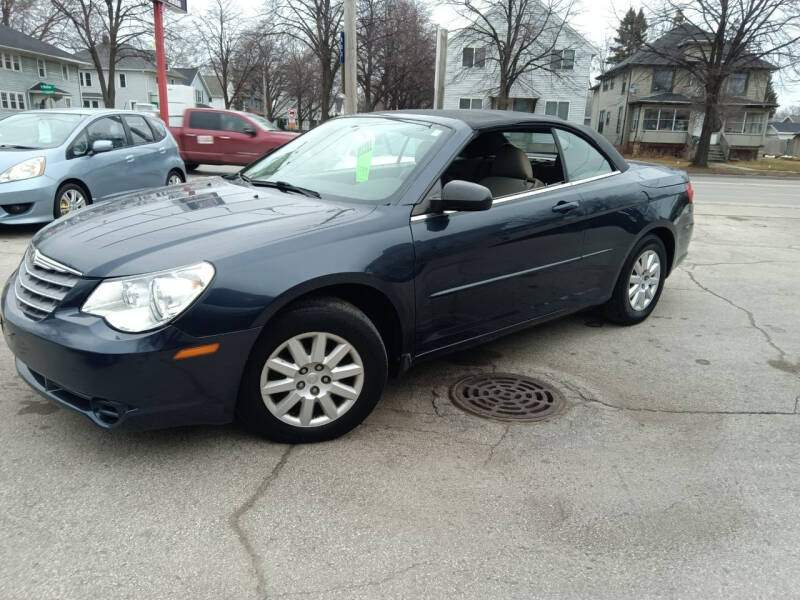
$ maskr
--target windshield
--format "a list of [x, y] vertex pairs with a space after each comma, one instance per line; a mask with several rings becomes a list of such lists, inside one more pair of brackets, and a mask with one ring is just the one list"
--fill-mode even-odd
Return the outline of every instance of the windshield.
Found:
[[377, 117], [356, 117], [334, 119], [295, 139], [245, 170], [242, 175], [254, 182], [281, 182], [315, 191], [324, 197], [368, 203], [383, 203], [395, 194], [431, 151], [437, 140], [444, 139], [445, 128], [434, 124]]
[[243, 113], [250, 119], [256, 123], [259, 127], [267, 131], [275, 131], [280, 130], [269, 121], [263, 117], [252, 113]]
[[39, 112], [12, 115], [0, 121], [0, 145], [9, 146], [21, 146], [27, 148], [53, 148], [62, 144], [85, 116], [78, 114]]

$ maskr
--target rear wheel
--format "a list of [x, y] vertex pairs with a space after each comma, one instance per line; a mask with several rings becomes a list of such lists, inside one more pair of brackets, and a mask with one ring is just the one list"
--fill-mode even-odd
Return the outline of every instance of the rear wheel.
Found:
[[625, 325], [634, 325], [646, 319], [654, 310], [662, 292], [667, 267], [665, 247], [661, 239], [654, 235], [647, 235], [634, 248], [627, 259], [615, 287], [612, 297], [604, 307], [606, 317], [617, 323]]
[[185, 165], [187, 172], [189, 172], [193, 171], [197, 169], [199, 165], [199, 163], [190, 162], [186, 162]]
[[177, 169], [173, 169], [168, 175], [166, 185], [178, 185], [185, 182], [185, 178], [182, 172]]
[[281, 442], [302, 443], [325, 441], [341, 436], [362, 422], [376, 405], [385, 384], [388, 369], [386, 351], [379, 333], [371, 321], [353, 305], [337, 299], [329, 298], [306, 301], [290, 309], [270, 323], [252, 351], [241, 383], [237, 411], [244, 423], [270, 439]]
[[75, 183], [66, 183], [59, 187], [55, 197], [53, 214], [55, 219], [74, 212], [91, 204], [91, 199], [89, 195], [83, 187]]

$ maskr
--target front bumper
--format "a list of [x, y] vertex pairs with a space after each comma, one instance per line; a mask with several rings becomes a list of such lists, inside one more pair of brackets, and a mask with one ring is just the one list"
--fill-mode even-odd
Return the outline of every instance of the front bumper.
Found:
[[[22, 224], [43, 223], [53, 221], [53, 214], [55, 198], [58, 187], [57, 182], [46, 175], [25, 180], [0, 184], [0, 224]], [[20, 204], [30, 205], [25, 211], [18, 214], [12, 214], [1, 207]]]
[[[81, 313], [76, 306], [60, 307], [41, 321], [32, 321], [19, 310], [13, 291], [14, 274], [8, 281], [2, 295], [2, 327], [5, 340], [16, 358], [17, 369], [23, 379], [42, 396], [85, 415], [98, 426], [109, 429], [118, 427], [148, 429], [197, 424], [220, 424], [232, 421], [240, 381], [248, 355], [260, 331], [253, 329], [204, 338], [189, 336], [173, 326], [142, 334], [124, 334], [111, 329], [102, 319]], [[181, 360], [173, 360], [179, 349], [219, 343], [217, 353]]]

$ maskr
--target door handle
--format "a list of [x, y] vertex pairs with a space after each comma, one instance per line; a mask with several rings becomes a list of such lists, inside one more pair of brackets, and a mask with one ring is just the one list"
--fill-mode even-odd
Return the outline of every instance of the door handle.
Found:
[[125, 157], [126, 162], [130, 163], [134, 162], [135, 158], [134, 155], [129, 155]]
[[161, 148], [158, 150], [160, 154], [162, 154], [166, 153], [166, 148]]
[[552, 212], [564, 213], [569, 212], [578, 208], [580, 203], [572, 201], [567, 202], [565, 201], [561, 201], [552, 207]]
[[219, 135], [219, 139], [225, 140], [229, 140], [230, 138], [230, 136], [225, 136], [221, 135], [220, 137]]

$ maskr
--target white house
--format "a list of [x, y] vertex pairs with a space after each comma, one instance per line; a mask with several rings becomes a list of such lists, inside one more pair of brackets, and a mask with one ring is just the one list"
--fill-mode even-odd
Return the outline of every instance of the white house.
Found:
[[[549, 58], [545, 69], [536, 69], [522, 75], [512, 87], [510, 96], [513, 110], [558, 116], [577, 123], [584, 123], [585, 112], [592, 59], [599, 51], [569, 26], [564, 26], [555, 41], [545, 40], [540, 44], [555, 50]], [[448, 40], [443, 103], [443, 109], [491, 109], [497, 107], [496, 98], [499, 85], [499, 73], [496, 61], [491, 60], [493, 47], [468, 41], [472, 36], [461, 30], [453, 33]], [[498, 17], [497, 27], [505, 26], [503, 18]]]
[[174, 68], [173, 71], [182, 75], [184, 80], [184, 85], [191, 86], [194, 90], [194, 99], [197, 106], [205, 105], [207, 107], [212, 106], [213, 97], [210, 89], [202, 74], [200, 72], [199, 68]]
[[[154, 53], [129, 47], [122, 47], [118, 52], [115, 75], [115, 109], [135, 109], [137, 104], [158, 105], [158, 91]], [[97, 72], [94, 68], [90, 52], [86, 50], [75, 54], [78, 59], [90, 65], [80, 70], [80, 82], [84, 108], [98, 108], [104, 106], [102, 94]], [[167, 73], [167, 85], [184, 85], [184, 76], [170, 69]], [[108, 66], [108, 48], [105, 44], [97, 47], [102, 65]], [[104, 75], [108, 80], [108, 70], [104, 68]]]
[[[210, 92], [211, 99], [210, 104], [212, 108], [225, 109], [225, 104], [223, 94], [221, 81], [215, 74], [206, 74], [202, 76]], [[231, 87], [229, 83], [228, 87], [229, 97], [231, 93]]]

